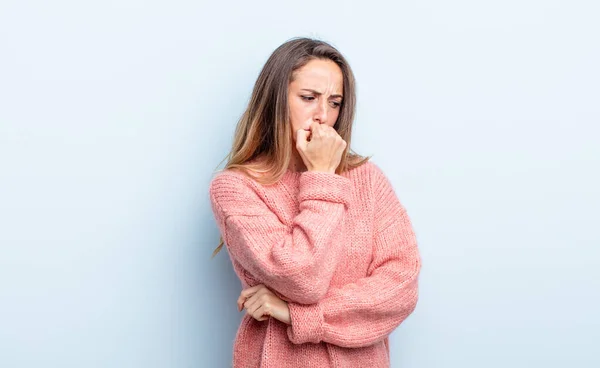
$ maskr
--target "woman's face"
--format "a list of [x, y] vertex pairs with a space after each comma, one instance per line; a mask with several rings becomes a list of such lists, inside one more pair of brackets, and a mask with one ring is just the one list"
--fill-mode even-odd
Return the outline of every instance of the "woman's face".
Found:
[[296, 71], [294, 81], [289, 84], [288, 93], [288, 99], [293, 136], [294, 142], [296, 138], [295, 132], [299, 129], [309, 130], [310, 125], [315, 122], [332, 126], [336, 123], [339, 114], [343, 96], [343, 77], [342, 72], [338, 65], [330, 60], [313, 59], [304, 66]]

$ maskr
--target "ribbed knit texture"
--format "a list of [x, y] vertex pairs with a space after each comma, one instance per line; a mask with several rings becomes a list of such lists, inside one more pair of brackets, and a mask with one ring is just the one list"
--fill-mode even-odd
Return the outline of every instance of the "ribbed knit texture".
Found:
[[306, 368], [352, 368], [357, 367], [382, 368], [390, 365], [388, 336], [415, 308], [418, 297], [418, 278], [421, 262], [411, 221], [388, 179], [377, 165], [370, 161], [341, 175], [321, 172], [286, 172], [280, 181], [274, 185], [264, 186], [235, 170], [222, 171], [211, 180], [209, 191], [212, 209], [235, 271], [245, 288], [262, 283], [289, 304], [291, 326], [271, 318], [259, 322], [246, 313], [237, 332], [233, 349], [233, 367]]

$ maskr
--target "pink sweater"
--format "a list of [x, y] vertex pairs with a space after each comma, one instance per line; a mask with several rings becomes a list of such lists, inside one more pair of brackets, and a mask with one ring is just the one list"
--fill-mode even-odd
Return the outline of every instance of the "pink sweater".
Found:
[[388, 335], [415, 309], [418, 297], [417, 285], [421, 262], [412, 225], [404, 207], [399, 201], [391, 184], [379, 167], [370, 161], [341, 175], [322, 172], [287, 172], [278, 183], [265, 187], [240, 172], [229, 170], [219, 172], [211, 181], [209, 191], [213, 212], [235, 270], [244, 289], [261, 283], [289, 304], [291, 326], [272, 318], [261, 322], [245, 313], [236, 335], [233, 350], [233, 367], [305, 368], [330, 367], [349, 368], [360, 367], [381, 368], [390, 366]]

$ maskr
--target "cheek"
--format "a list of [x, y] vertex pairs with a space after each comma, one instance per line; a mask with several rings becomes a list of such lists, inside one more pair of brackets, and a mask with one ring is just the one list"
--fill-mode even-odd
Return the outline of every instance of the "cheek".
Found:
[[307, 129], [310, 125], [310, 120], [311, 115], [309, 110], [305, 106], [299, 105], [294, 105], [292, 104], [290, 108], [290, 117], [292, 125], [295, 129]]
[[340, 110], [338, 109], [336, 109], [334, 113], [333, 112], [332, 117], [329, 123], [327, 123], [333, 127], [337, 121], [339, 117], [339, 114]]
[[304, 127], [302, 125], [303, 123], [300, 105], [299, 107], [298, 104], [290, 103], [289, 110], [289, 117], [292, 130], [292, 135], [293, 141], [295, 144], [296, 138], [296, 131]]

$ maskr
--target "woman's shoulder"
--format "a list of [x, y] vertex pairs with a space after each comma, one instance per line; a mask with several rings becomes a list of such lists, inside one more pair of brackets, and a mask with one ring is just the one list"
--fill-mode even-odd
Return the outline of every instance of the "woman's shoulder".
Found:
[[223, 169], [215, 171], [213, 175], [212, 181], [226, 180], [227, 179], [239, 180], [243, 179], [245, 175], [240, 169], [234, 168], [226, 168], [228, 169]]
[[349, 171], [349, 177], [352, 178], [356, 185], [360, 185], [360, 190], [368, 190], [376, 196], [380, 196], [391, 191], [395, 192], [394, 187], [389, 177], [381, 166], [369, 159], [369, 160], [354, 168]]
[[378, 180], [383, 176], [385, 176], [381, 167], [374, 162], [370, 159], [357, 166], [348, 170], [348, 175], [353, 176], [362, 180], [367, 178], [367, 181]]
[[[257, 179], [261, 177], [261, 171], [254, 171], [250, 174], [244, 170], [235, 167], [221, 170], [215, 172], [210, 182], [209, 188], [211, 192], [220, 190], [224, 190], [229, 192], [252, 191], [258, 191], [262, 186]], [[371, 184], [386, 178], [381, 167], [370, 159], [369, 159], [352, 168], [348, 169], [343, 175], [351, 179], [367, 184]], [[262, 175], [267, 175], [267, 173], [262, 173]]]
[[246, 174], [239, 169], [233, 168], [229, 168], [227, 169], [219, 170], [214, 173], [209, 185], [209, 192], [214, 193], [225, 191], [231, 193], [241, 192], [249, 190], [255, 185], [254, 181]]
[[209, 184], [209, 197], [214, 209], [218, 212], [228, 216], [231, 215], [243, 214], [249, 212], [259, 213], [264, 210], [263, 195], [259, 185], [244, 173], [237, 169], [225, 169], [215, 173]]

